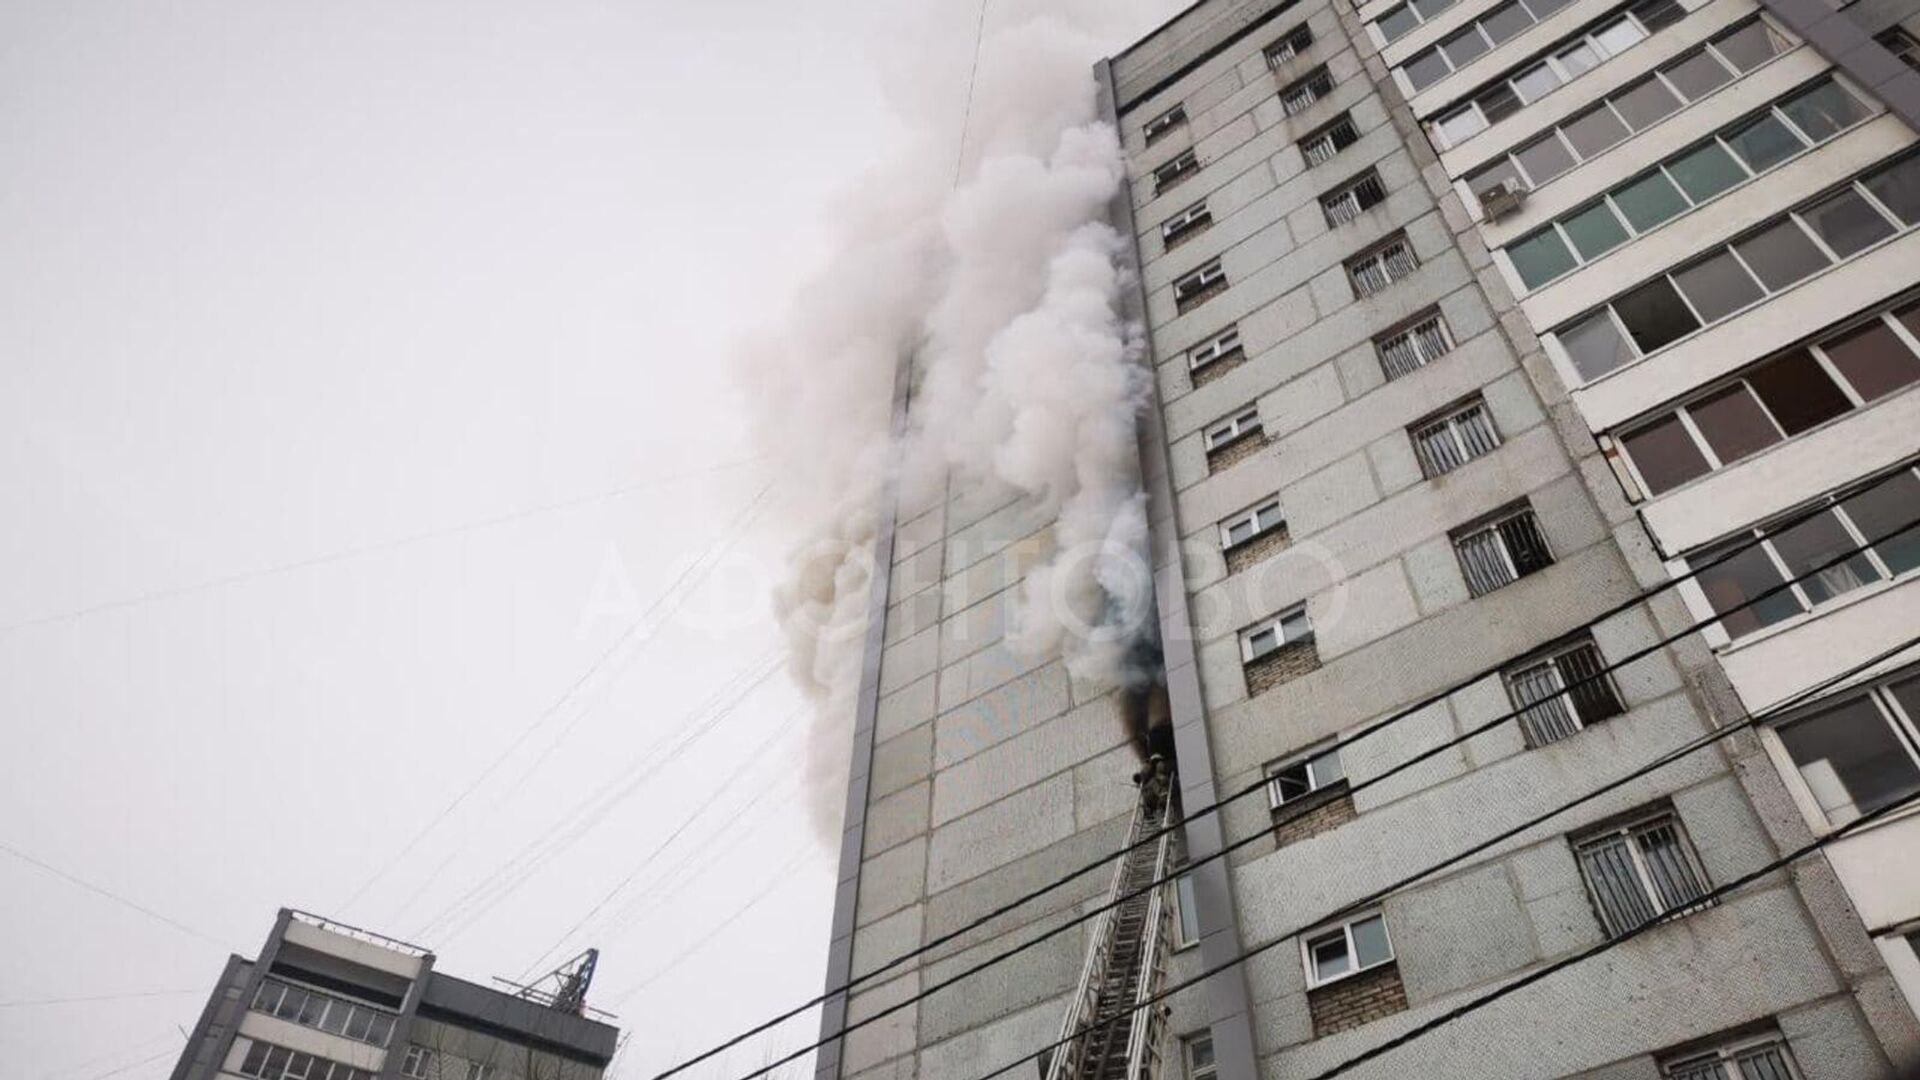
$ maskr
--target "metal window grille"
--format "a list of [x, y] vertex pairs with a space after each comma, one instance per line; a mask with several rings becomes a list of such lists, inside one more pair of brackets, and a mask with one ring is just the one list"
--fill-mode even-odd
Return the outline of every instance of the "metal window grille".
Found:
[[1164, 222], [1161, 228], [1164, 242], [1169, 242], [1212, 222], [1210, 211], [1204, 201], [1186, 209]]
[[1381, 340], [1378, 346], [1384, 373], [1388, 380], [1404, 377], [1448, 352], [1452, 348], [1442, 318], [1436, 314], [1401, 332]]
[[1579, 845], [1579, 860], [1609, 936], [1617, 937], [1654, 920], [1687, 909], [1709, 890], [1675, 815], [1666, 812], [1657, 817]]
[[1186, 177], [1198, 171], [1199, 167], [1195, 153], [1190, 149], [1154, 170], [1156, 194], [1160, 193]]
[[1498, 436], [1480, 401], [1414, 430], [1411, 438], [1425, 477], [1430, 479], [1452, 471], [1465, 463], [1489, 452], [1499, 446]]
[[1405, 240], [1397, 240], [1389, 245], [1349, 265], [1349, 271], [1357, 293], [1362, 299], [1371, 296], [1413, 271], [1418, 264]]
[[1281, 97], [1285, 114], [1291, 116], [1302, 112], [1328, 93], [1332, 86], [1330, 75], [1323, 69], [1283, 90]]
[[1176, 105], [1165, 113], [1148, 122], [1143, 129], [1146, 143], [1150, 145], [1176, 128], [1187, 120], [1183, 105]]
[[1523, 710], [1518, 721], [1529, 745], [1537, 747], [1563, 739], [1592, 724], [1623, 713], [1624, 709], [1604, 673], [1605, 665], [1595, 646], [1587, 641], [1509, 674], [1506, 679], [1515, 705]]
[[1663, 1075], [1671, 1080], [1798, 1080], [1783, 1041], [1775, 1039], [1763, 1045], [1743, 1047], [1737, 1050], [1725, 1050], [1671, 1064], [1664, 1070]]
[[1333, 158], [1340, 150], [1357, 141], [1358, 136], [1349, 116], [1341, 119], [1310, 138], [1303, 143], [1303, 155], [1308, 166], [1317, 166]]
[[1552, 564], [1552, 556], [1531, 510], [1522, 510], [1456, 538], [1455, 547], [1471, 594], [1478, 597], [1517, 580]]
[[1202, 267], [1198, 270], [1175, 282], [1174, 293], [1176, 301], [1183, 302], [1225, 280], [1224, 270], [1217, 260]]
[[1385, 197], [1384, 187], [1377, 174], [1371, 173], [1335, 193], [1323, 198], [1322, 205], [1329, 227], [1336, 227], [1354, 220], [1359, 214], [1383, 201]]
[[1308, 27], [1302, 25], [1268, 48], [1265, 55], [1270, 68], [1277, 68], [1296, 57], [1299, 53], [1311, 45], [1314, 39]]

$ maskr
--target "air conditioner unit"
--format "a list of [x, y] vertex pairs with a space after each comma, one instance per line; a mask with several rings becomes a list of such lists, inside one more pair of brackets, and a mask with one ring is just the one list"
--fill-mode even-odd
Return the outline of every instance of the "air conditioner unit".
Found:
[[1524, 189], [1507, 182], [1503, 182], [1492, 186], [1478, 194], [1478, 199], [1483, 209], [1486, 221], [1496, 221], [1524, 205], [1527, 193]]

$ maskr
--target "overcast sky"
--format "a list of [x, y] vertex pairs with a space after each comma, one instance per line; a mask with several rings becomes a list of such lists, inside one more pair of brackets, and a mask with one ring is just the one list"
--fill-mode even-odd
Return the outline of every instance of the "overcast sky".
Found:
[[[482, 0], [0, 0], [0, 763], [0, 1060], [9, 1079], [164, 1078], [229, 950], [253, 955], [282, 905], [314, 910], [433, 947], [444, 971], [481, 982], [600, 946], [594, 1001], [635, 1032], [619, 1075], [640, 1076], [820, 988], [833, 867], [812, 840], [794, 776], [805, 709], [783, 674], [759, 565], [781, 550], [780, 506], [740, 427], [727, 347], [746, 326], [769, 321], [822, 249], [821, 213], [832, 192], [904, 141], [877, 89], [900, 0], [529, 2]], [[954, 0], [923, 93], [950, 102], [957, 137], [974, 10]], [[762, 1060], [758, 1044], [704, 1075], [731, 1075]]]

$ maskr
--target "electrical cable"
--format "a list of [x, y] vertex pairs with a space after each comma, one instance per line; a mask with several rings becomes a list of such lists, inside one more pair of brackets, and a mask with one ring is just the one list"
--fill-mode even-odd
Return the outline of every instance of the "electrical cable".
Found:
[[1808, 700], [1920, 644], [1920, 638], [1910, 639], [1788, 696], [1738, 722], [1710, 732], [1574, 800], [1502, 832], [1436, 864], [1425, 867], [1346, 905], [1205, 969], [1071, 1035], [1042, 1046], [976, 1079], [992, 1080], [1059, 1047], [1160, 1002], [1292, 940], [1315, 927], [1341, 917], [1370, 908], [1392, 893], [1535, 827], [1563, 813], [1633, 781], [1702, 748], [1760, 724], [1778, 714], [1796, 709]]
[[679, 964], [708, 944], [729, 926], [771, 895], [779, 886], [788, 882], [788, 875], [811, 853], [803, 847], [778, 870], [760, 891], [698, 939], [691, 943], [644, 980], [627, 989], [608, 1004], [617, 1007], [664, 976]]
[[[1116, 852], [1098, 858], [1030, 890], [964, 924], [835, 987], [656, 1075], [653, 1080], [663, 1080], [858, 986], [874, 980], [906, 962], [941, 947], [999, 917], [1016, 910], [1147, 845], [1197, 819], [1267, 788], [1268, 780], [1264, 777], [1206, 806], [1185, 813], [1180, 821], [1152, 831]], [[1549, 640], [1543, 648], [1579, 635], [1749, 551], [1765, 541], [1831, 509], [1843, 490], [1849, 499], [1875, 489], [1905, 473], [1894, 470], [1868, 484], [1832, 490], [1801, 510], [1785, 515], [1753, 535], [1669, 579], [1639, 593]], [[1566, 691], [1588, 684], [1671, 643], [1790, 588], [1794, 584], [1920, 525], [1920, 520], [1866, 544], [1700, 622], [1659, 645], [1599, 669], [1593, 675], [1568, 684]], [[1338, 738], [1327, 749], [1338, 751], [1447, 699], [1451, 695], [1500, 672], [1515, 661], [1538, 652], [1539, 646], [1496, 662], [1381, 719]], [[1525, 712], [1523, 708], [1497, 717], [1485, 726], [1431, 750], [1414, 764]], [[1013, 950], [1018, 952], [1099, 913], [1097, 909]], [[1182, 872], [1231, 851], [1230, 847], [1192, 861]], [[824, 1039], [808, 1049], [826, 1044]]]
[[88, 881], [43, 861], [0, 840], [0, 850], [45, 872], [155, 920], [188, 935], [227, 951], [233, 951], [229, 944], [106, 888]]
[[[385, 863], [378, 868], [336, 909], [344, 913], [382, 877], [396, 866], [443, 821], [461, 805], [496, 771], [507, 762], [525, 741], [574, 697], [612, 656], [620, 651], [651, 614], [706, 558], [704, 551], [666, 590], [656, 597], [633, 623], [604, 651], [486, 767]], [[743, 528], [750, 515], [771, 489], [771, 484], [763, 487], [737, 516], [729, 529]]]
[[93, 1003], [124, 1000], [142, 999], [203, 993], [205, 988], [190, 988], [188, 989], [118, 993], [98, 995], [10, 1000], [0, 1000], [0, 1009], [51, 1006], [82, 1003]]
[[702, 476], [757, 463], [765, 458], [754, 457], [703, 468], [659, 476], [595, 493], [533, 506], [460, 524], [353, 547], [251, 571], [247, 571], [101, 603], [0, 626], [0, 637], [30, 628], [70, 621], [109, 611], [133, 607], [259, 579], [509, 523], [542, 514], [611, 500], [680, 480]]

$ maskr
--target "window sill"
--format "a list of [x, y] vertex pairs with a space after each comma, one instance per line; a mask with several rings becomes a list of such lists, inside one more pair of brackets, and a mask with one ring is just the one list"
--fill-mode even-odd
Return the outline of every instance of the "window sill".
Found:
[[1307, 988], [1309, 993], [1335, 986], [1350, 979], [1396, 964], [1397, 957], [1389, 957], [1373, 964], [1321, 980], [1316, 981], [1309, 977]]
[[[1891, 814], [1859, 829], [1855, 835], [1864, 835], [1915, 818], [1920, 818], [1920, 803]], [[1835, 824], [1822, 813], [1822, 822], [1812, 829], [1816, 837], [1826, 837], [1838, 832], [1852, 824], [1852, 820]], [[1913, 793], [1909, 792], [1900, 797], [1905, 798], [1911, 797]]]

